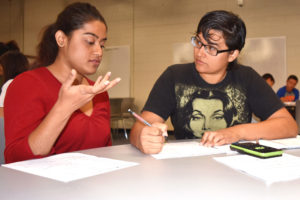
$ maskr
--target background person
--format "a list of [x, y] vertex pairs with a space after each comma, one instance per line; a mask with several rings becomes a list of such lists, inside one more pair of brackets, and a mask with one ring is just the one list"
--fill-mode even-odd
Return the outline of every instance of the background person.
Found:
[[16, 76], [28, 70], [29, 68], [29, 64], [28, 60], [24, 54], [18, 51], [9, 51], [0, 56], [0, 65], [3, 69], [4, 80], [4, 84], [2, 87], [2, 91], [0, 97], [0, 117], [3, 117], [3, 108], [6, 91], [8, 87]]
[[[5, 43], [3, 42], [0, 42], [0, 56], [7, 52], [8, 51], [20, 51], [18, 44], [13, 40], [11, 40]], [[3, 72], [3, 68], [0, 64], [0, 88], [1, 88], [4, 82]], [[1, 90], [0, 92], [1, 94]]]
[[[174, 132], [176, 139], [181, 139], [194, 138], [198, 134], [189, 135], [182, 124], [184, 117], [182, 114], [182, 108], [191, 101], [191, 95], [198, 90], [217, 90], [225, 93], [231, 99], [236, 110], [236, 114], [234, 118], [235, 123], [227, 128], [216, 129], [211, 128], [216, 131], [205, 131], [201, 140], [201, 144], [205, 146], [211, 146], [229, 144], [241, 140], [273, 139], [296, 136], [298, 132], [296, 123], [273, 91], [258, 74], [252, 68], [243, 66], [236, 63], [236, 60], [245, 43], [246, 31], [244, 22], [237, 16], [231, 12], [223, 11], [213, 11], [206, 14], [200, 21], [195, 36], [193, 36], [191, 41], [194, 46], [194, 63], [182, 64], [170, 66], [159, 78], [152, 89], [141, 115], [147, 121], [152, 124], [151, 128], [138, 121], [133, 125], [130, 135], [130, 142], [144, 153], [152, 154], [160, 152], [163, 146], [164, 140], [162, 133], [167, 130], [167, 126], [164, 122], [170, 116], [174, 128]], [[251, 123], [252, 112], [264, 121], [257, 123]]]
[[286, 84], [287, 85], [282, 87], [277, 91], [277, 95], [281, 100], [283, 102], [288, 102], [295, 101], [299, 99], [299, 90], [294, 87], [298, 84], [298, 80], [297, 76], [293, 75], [290, 75], [287, 79]]
[[95, 83], [85, 77], [95, 73], [102, 59], [104, 44], [105, 46], [107, 28], [105, 20], [96, 8], [88, 3], [73, 3], [68, 6], [59, 14], [55, 23], [48, 26], [44, 33], [38, 48], [37, 68], [23, 73], [14, 79], [7, 91], [4, 105], [6, 146], [5, 151], [5, 158], [7, 163], [36, 158], [55, 154], [111, 145], [110, 126], [110, 113], [109, 98], [106, 91], [119, 82], [119, 78], [109, 81], [110, 73], [98, 78]]
[[270, 87], [273, 87], [274, 83], [275, 85], [275, 80], [273, 76], [269, 73], [265, 73], [262, 77], [267, 83]]

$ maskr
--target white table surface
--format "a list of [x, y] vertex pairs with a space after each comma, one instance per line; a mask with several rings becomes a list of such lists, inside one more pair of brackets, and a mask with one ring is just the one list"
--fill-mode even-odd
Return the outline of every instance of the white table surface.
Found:
[[[108, 200], [112, 199], [115, 200], [119, 199], [142, 200], [170, 199], [174, 200], [205, 199], [220, 200], [218, 199], [257, 200], [267, 199], [270, 200], [294, 200], [300, 198], [300, 179], [292, 181], [275, 183], [268, 186], [261, 180], [230, 168], [214, 160], [213, 157], [226, 155], [222, 154], [217, 155], [158, 160], [154, 159], [152, 156], [143, 154], [133, 146], [127, 144], [123, 145], [109, 147], [86, 150], [80, 152], [92, 155], [120, 160], [138, 162], [140, 165], [119, 170], [67, 183], [57, 181], [29, 174], [3, 167], [0, 167], [0, 199], [19, 200], [17, 199], [28, 200], [75, 200], [79, 199], [90, 200], [99, 199]], [[291, 150], [287, 152], [293, 155], [300, 156], [300, 150]]]

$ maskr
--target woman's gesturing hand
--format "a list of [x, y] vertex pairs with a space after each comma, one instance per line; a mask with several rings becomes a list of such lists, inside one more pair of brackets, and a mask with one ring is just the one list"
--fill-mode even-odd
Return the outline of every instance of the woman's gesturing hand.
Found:
[[86, 84], [73, 85], [74, 82], [76, 78], [76, 74], [77, 74], [76, 70], [72, 69], [70, 74], [64, 83], [63, 83], [59, 93], [59, 96], [57, 102], [63, 106], [63, 108], [66, 108], [66, 111], [70, 111], [73, 112], [81, 107], [90, 101], [97, 94], [104, 92], [113, 87], [120, 82], [120, 78], [113, 79], [115, 80], [109, 81], [109, 79], [111, 74], [109, 71], [102, 79], [102, 76], [99, 76], [94, 85], [84, 85]]

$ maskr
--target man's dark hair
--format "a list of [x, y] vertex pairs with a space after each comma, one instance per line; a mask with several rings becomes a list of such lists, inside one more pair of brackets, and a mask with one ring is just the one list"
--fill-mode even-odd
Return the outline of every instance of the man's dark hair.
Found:
[[292, 79], [296, 80], [297, 83], [298, 81], [298, 79], [296, 75], [290, 75], [287, 80]]
[[274, 83], [275, 83], [275, 79], [273, 77], [270, 73], [266, 73], [261, 77], [265, 80], [269, 79]]
[[244, 23], [241, 18], [240, 18], [236, 15], [234, 13], [222, 10], [219, 10], [215, 11], [209, 12], [203, 16], [198, 25], [197, 32], [197, 34], [202, 33], [204, 38], [207, 42], [211, 42], [210, 36], [210, 30], [215, 30], [223, 32], [223, 36], [229, 49], [234, 50], [238, 49], [237, 50], [241, 51], [244, 46], [245, 42], [246, 34], [246, 28]]
[[[246, 34], [246, 27], [242, 19], [235, 14], [224, 10], [215, 10], [217, 11], [212, 11], [205, 14], [201, 19], [198, 25], [197, 31], [197, 35], [202, 33], [205, 40], [209, 43], [213, 43], [211, 37], [210, 30], [214, 30], [222, 32], [226, 44], [230, 50], [237, 50], [241, 51], [244, 46], [245, 42]], [[236, 58], [233, 62], [229, 63], [227, 70], [229, 70], [233, 68], [236, 62]]]

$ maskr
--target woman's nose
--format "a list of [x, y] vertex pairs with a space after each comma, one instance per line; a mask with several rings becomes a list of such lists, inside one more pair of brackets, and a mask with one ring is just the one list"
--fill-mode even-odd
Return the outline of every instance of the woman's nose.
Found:
[[103, 54], [103, 48], [99, 45], [94, 45], [96, 46], [94, 52], [94, 54], [98, 55], [100, 58]]

